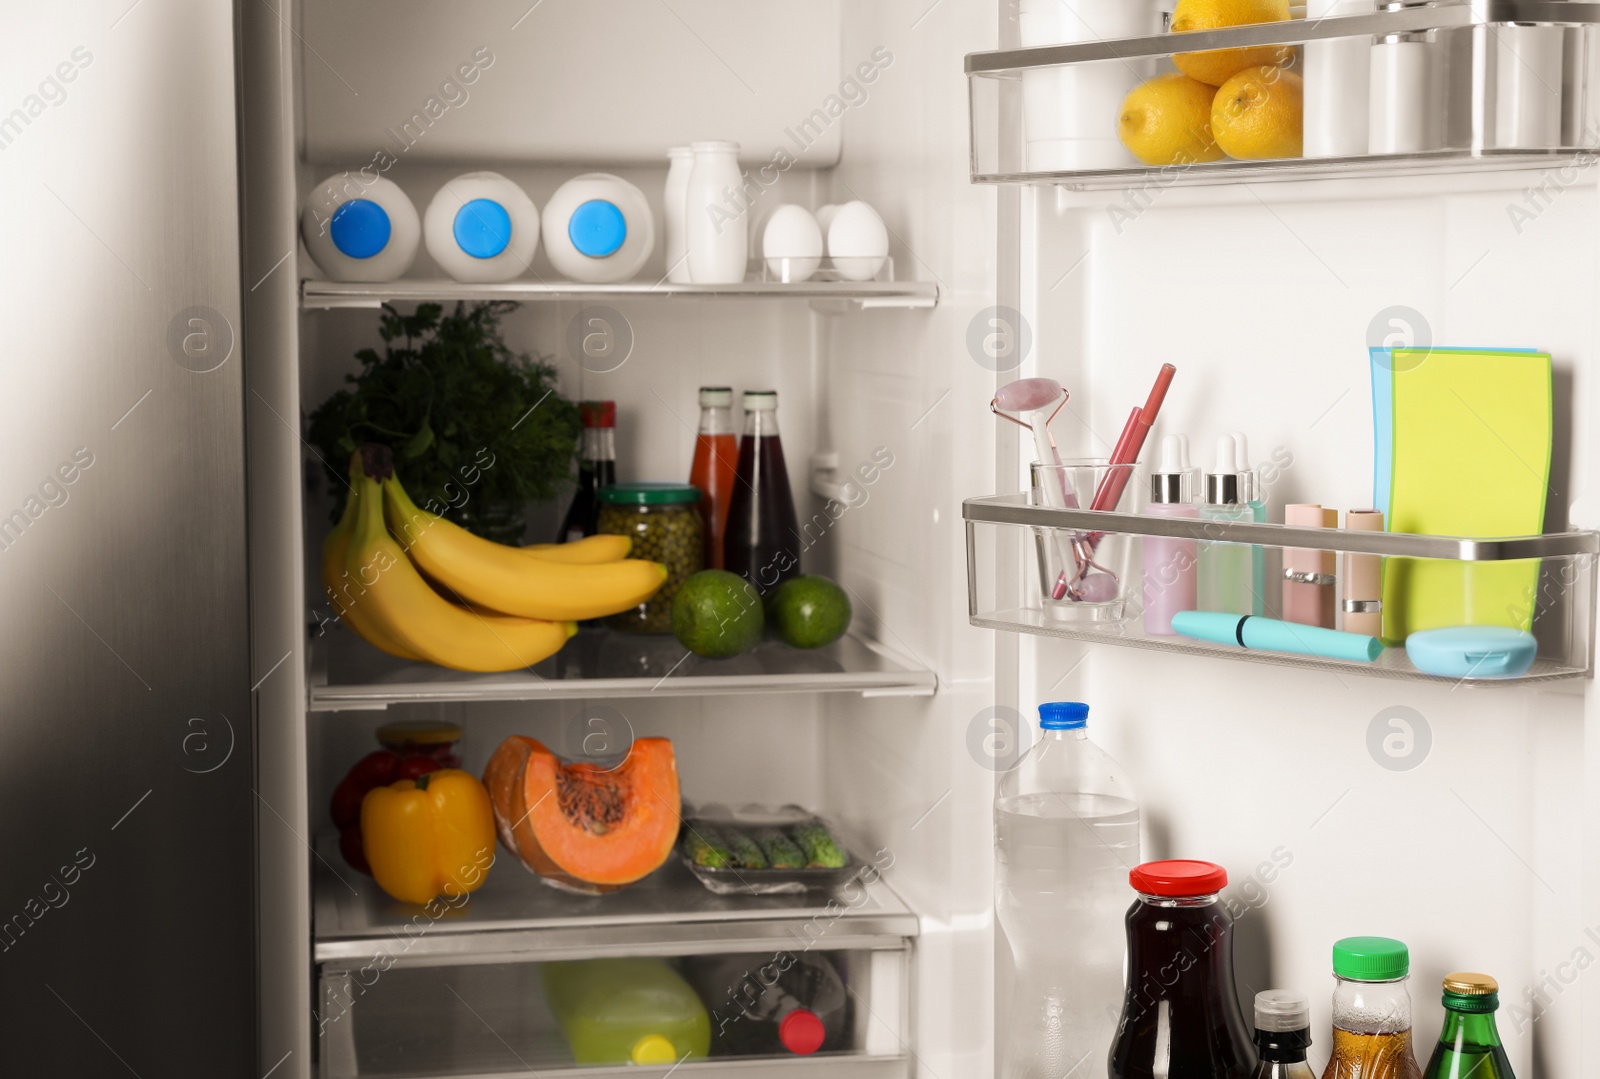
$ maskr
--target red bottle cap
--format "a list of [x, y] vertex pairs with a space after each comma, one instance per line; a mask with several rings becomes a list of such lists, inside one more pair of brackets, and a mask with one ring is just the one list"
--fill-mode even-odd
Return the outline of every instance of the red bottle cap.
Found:
[[797, 1055], [808, 1055], [815, 1052], [822, 1046], [826, 1032], [822, 1020], [812, 1012], [803, 1008], [796, 1008], [787, 1014], [779, 1023], [779, 1039], [786, 1048]]
[[583, 426], [587, 428], [611, 428], [615, 426], [616, 405], [614, 401], [581, 401], [579, 407]]
[[1228, 879], [1225, 868], [1210, 862], [1197, 860], [1179, 859], [1147, 862], [1130, 871], [1129, 884], [1142, 894], [1171, 898], [1189, 898], [1214, 894], [1226, 887]]

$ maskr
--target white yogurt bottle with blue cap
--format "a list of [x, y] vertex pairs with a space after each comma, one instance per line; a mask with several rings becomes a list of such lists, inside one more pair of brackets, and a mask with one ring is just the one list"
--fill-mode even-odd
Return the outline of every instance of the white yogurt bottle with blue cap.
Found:
[[306, 248], [324, 275], [332, 281], [381, 282], [396, 280], [408, 270], [415, 259], [421, 236], [420, 222], [414, 204], [394, 182], [381, 177], [368, 179], [345, 173], [329, 177], [306, 197], [302, 208], [301, 229]]
[[542, 212], [546, 252], [556, 271], [570, 280], [588, 283], [624, 282], [636, 275], [650, 256], [655, 245], [655, 225], [648, 202], [639, 188], [615, 175], [591, 172], [566, 181], [551, 197]]
[[540, 233], [540, 215], [535, 205], [517, 184], [496, 172], [484, 171], [462, 174], [445, 183], [430, 203], [423, 217], [423, 232], [427, 250], [444, 272], [457, 281], [478, 283], [508, 281], [530, 270]]

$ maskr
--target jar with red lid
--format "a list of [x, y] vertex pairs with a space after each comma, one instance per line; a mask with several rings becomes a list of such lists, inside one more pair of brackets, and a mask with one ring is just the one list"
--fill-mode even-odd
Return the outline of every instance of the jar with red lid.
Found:
[[1147, 862], [1129, 872], [1130, 884], [1138, 894], [1125, 919], [1128, 949], [1128, 972], [1123, 1011], [1109, 1061], [1110, 1079], [1154, 1079], [1158, 1076], [1251, 1079], [1257, 1058], [1235, 990], [1232, 919], [1219, 899], [1228, 877], [1222, 866], [1196, 859]]

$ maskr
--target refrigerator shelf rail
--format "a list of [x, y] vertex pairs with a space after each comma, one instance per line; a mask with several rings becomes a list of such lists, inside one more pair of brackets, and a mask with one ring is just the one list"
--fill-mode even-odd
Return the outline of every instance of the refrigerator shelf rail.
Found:
[[437, 900], [433, 908], [394, 902], [372, 880], [345, 865], [330, 834], [320, 841], [314, 884], [314, 960], [328, 969], [358, 969], [378, 961], [386, 966], [431, 966], [625, 956], [657, 956], [769, 951], [807, 945], [830, 949], [899, 949], [918, 934], [918, 918], [884, 881], [893, 871], [865, 876], [838, 894], [722, 896], [710, 892], [674, 857], [653, 874], [627, 889], [597, 897], [573, 894], [551, 888], [509, 856], [498, 856], [485, 884], [457, 909]]
[[[970, 498], [963, 503], [967, 542], [969, 621], [979, 627], [1163, 651], [1454, 685], [1501, 686], [1593, 676], [1597, 557], [1600, 553], [1600, 531], [1578, 530], [1523, 537], [1475, 538], [1311, 528], [1057, 508], [1032, 504], [1027, 494]], [[1402, 646], [1390, 646], [1372, 663], [1249, 649], [1145, 631], [1141, 611], [1143, 575], [1138, 542], [1146, 537], [1253, 545], [1265, 551], [1266, 615], [1277, 616], [1284, 548], [1443, 562], [1465, 566], [1505, 566], [1524, 562], [1532, 584], [1523, 598], [1531, 609], [1532, 629], [1540, 647], [1532, 668], [1520, 677], [1449, 679], [1426, 674], [1412, 666]], [[1127, 603], [1123, 618], [1101, 622], [1078, 621], [1068, 605], [1046, 601], [1037, 573], [1039, 544], [1054, 537], [1089, 531], [1135, 539], [1123, 587]], [[1001, 575], [1000, 566], [1020, 567], [1020, 573]]]
[[[1138, 187], [1144, 192], [1171, 187], [1266, 181], [1431, 175], [1587, 166], [1600, 144], [1600, 87], [1594, 73], [1600, 42], [1600, 3], [1560, 0], [1445, 0], [1411, 6], [1381, 2], [1376, 12], [1336, 17], [1302, 18], [1217, 29], [970, 53], [964, 66], [969, 85], [971, 178], [974, 183], [1048, 184], [1081, 191]], [[1072, 114], [1074, 100], [1115, 101], [1144, 78], [1175, 70], [1168, 58], [1174, 53], [1277, 45], [1325, 47], [1340, 43], [1360, 50], [1382, 40], [1429, 43], [1434, 84], [1427, 97], [1404, 107], [1423, 113], [1421, 141], [1378, 148], [1363, 133], [1364, 153], [1345, 147], [1326, 156], [1186, 162], [1143, 166], [1116, 144], [1117, 108], [1108, 106], [1104, 118]], [[1512, 100], [1512, 82], [1525, 77], [1550, 87], [1550, 71], [1533, 73], [1517, 60], [1516, 45], [1498, 40], [1508, 25], [1550, 31], [1564, 67], [1555, 80], [1559, 131], [1530, 136], [1515, 120], [1497, 115], [1497, 86]], [[1306, 73], [1307, 52], [1296, 48], [1284, 70]], [[1364, 82], [1350, 92], [1365, 112], [1369, 86]]]
[[607, 284], [528, 280], [486, 284], [464, 283], [444, 279], [399, 281], [380, 283], [339, 282], [307, 279], [301, 282], [301, 310], [352, 308], [375, 309], [385, 303], [505, 300], [522, 303], [558, 301], [592, 303], [634, 299], [704, 300], [709, 299], [804, 299], [831, 309], [853, 307], [860, 310], [881, 308], [932, 309], [939, 301], [939, 286], [932, 282], [819, 280], [792, 282], [756, 279], [735, 284], [701, 285], [643, 281]]
[[671, 636], [647, 636], [603, 630], [582, 632], [554, 656], [527, 670], [490, 674], [456, 671], [388, 656], [337, 625], [321, 634], [312, 626], [308, 691], [310, 712], [377, 710], [403, 704], [488, 701], [527, 701], [787, 693], [858, 692], [865, 696], [933, 696], [938, 686], [936, 673], [876, 642], [852, 633], [823, 648], [802, 651], [768, 639], [743, 656], [717, 660], [693, 656]]

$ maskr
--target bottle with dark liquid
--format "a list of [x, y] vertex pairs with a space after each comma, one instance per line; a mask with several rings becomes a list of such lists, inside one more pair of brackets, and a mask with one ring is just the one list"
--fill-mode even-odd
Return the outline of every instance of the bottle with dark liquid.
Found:
[[1421, 1079], [1421, 1070], [1413, 1054], [1411, 1007], [1406, 981], [1409, 973], [1409, 952], [1404, 942], [1382, 937], [1349, 937], [1334, 943], [1332, 960], [1337, 983], [1333, 1000], [1333, 1048], [1322, 1079]]
[[792, 1054], [801, 1056], [845, 1047], [848, 1034], [848, 997], [844, 983], [827, 954], [778, 952], [692, 957], [684, 961], [684, 975], [700, 994], [711, 1016], [711, 1056]]
[[1139, 894], [1125, 919], [1128, 948], [1128, 976], [1122, 1015], [1109, 1059], [1110, 1079], [1155, 1079], [1159, 1077], [1204, 1077], [1208, 1079], [1252, 1079], [1258, 1062], [1235, 991], [1232, 920], [1218, 898], [1227, 881], [1226, 870], [1212, 863], [1192, 860], [1147, 861], [1130, 872], [1129, 882]]
[[745, 423], [730, 500], [724, 544], [724, 568], [747, 578], [759, 593], [768, 594], [781, 582], [800, 574], [799, 528], [776, 421], [777, 396], [773, 391], [745, 391], [743, 400]]
[[1446, 1010], [1444, 1024], [1424, 1075], [1425, 1079], [1515, 1079], [1497, 1030], [1494, 1014], [1498, 1007], [1498, 983], [1490, 976], [1478, 973], [1458, 972], [1444, 977], [1442, 1002]]
[[615, 423], [615, 401], [583, 401], [579, 405], [583, 426], [579, 463], [578, 486], [567, 514], [558, 532], [557, 543], [564, 543], [594, 535], [598, 528], [599, 501], [597, 493], [599, 488], [616, 484], [614, 431]]
[[1261, 1057], [1255, 1079], [1315, 1079], [1315, 1075], [1307, 1061], [1307, 1049], [1311, 1044], [1309, 999], [1302, 993], [1279, 990], [1257, 992], [1255, 1000], [1256, 1044]]
[[724, 536], [738, 459], [737, 438], [731, 421], [732, 390], [725, 387], [702, 387], [699, 392], [701, 411], [689, 482], [701, 491], [699, 510], [702, 517], [705, 552], [704, 565], [709, 568], [724, 569]]

